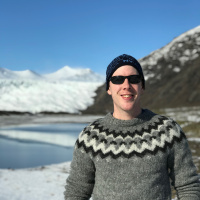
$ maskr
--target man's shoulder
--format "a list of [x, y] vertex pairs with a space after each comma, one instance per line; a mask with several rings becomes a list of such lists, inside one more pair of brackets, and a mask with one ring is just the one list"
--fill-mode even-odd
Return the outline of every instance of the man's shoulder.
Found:
[[178, 124], [174, 119], [169, 116], [167, 116], [167, 114], [160, 113], [152, 111], [153, 110], [144, 109], [147, 114], [148, 112], [148, 116], [151, 116], [151, 119], [155, 120], [158, 119], [163, 121], [167, 121], [175, 124]]
[[94, 129], [96, 127], [100, 126], [103, 122], [104, 121], [106, 120], [106, 116], [108, 115], [104, 116], [103, 116], [96, 119], [91, 122], [84, 128], [82, 132], [89, 131], [92, 129]]

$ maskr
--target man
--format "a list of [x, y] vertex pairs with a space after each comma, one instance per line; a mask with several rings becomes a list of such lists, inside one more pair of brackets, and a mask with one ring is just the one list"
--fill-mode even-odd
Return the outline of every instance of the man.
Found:
[[146, 109], [142, 109], [140, 105], [140, 99], [145, 87], [145, 82], [143, 72], [141, 67], [137, 60], [131, 56], [124, 54], [114, 59], [108, 66], [106, 74], [106, 89], [108, 94], [112, 96], [114, 109], [113, 113], [109, 113], [103, 118], [96, 120], [82, 131], [76, 143], [71, 168], [70, 175], [68, 176], [65, 194], [65, 200], [88, 200], [92, 194], [93, 200], [171, 200], [171, 194], [170, 179], [177, 192], [178, 199], [185, 200], [200, 200], [200, 181], [193, 163], [191, 153], [185, 136], [179, 125], [171, 119], [163, 116], [158, 115]]

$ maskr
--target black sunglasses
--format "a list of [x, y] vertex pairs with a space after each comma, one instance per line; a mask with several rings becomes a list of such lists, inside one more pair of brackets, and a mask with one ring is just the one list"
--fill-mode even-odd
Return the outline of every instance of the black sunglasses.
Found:
[[110, 81], [114, 84], [120, 84], [124, 83], [125, 79], [127, 78], [129, 82], [129, 83], [134, 84], [136, 84], [140, 82], [141, 80], [141, 76], [139, 75], [131, 75], [129, 76], [114, 76], [110, 78]]

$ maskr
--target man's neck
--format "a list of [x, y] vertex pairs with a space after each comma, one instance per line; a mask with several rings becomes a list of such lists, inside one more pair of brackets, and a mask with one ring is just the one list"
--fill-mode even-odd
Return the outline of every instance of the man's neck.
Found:
[[113, 113], [113, 117], [117, 119], [126, 120], [130, 120], [135, 118], [139, 115], [141, 114], [142, 110], [141, 108], [136, 110], [128, 112], [127, 111], [121, 112], [119, 113], [114, 111]]

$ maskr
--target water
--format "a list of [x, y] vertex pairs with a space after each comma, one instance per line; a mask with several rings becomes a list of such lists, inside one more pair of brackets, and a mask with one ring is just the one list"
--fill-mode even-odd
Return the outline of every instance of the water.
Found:
[[0, 128], [0, 168], [11, 168], [15, 169], [20, 168], [24, 168], [40, 166], [58, 163], [69, 161], [72, 159], [73, 149], [76, 140], [79, 134], [82, 130], [87, 124], [75, 124], [54, 124], [36, 125], [32, 125], [20, 126], [8, 128]]

